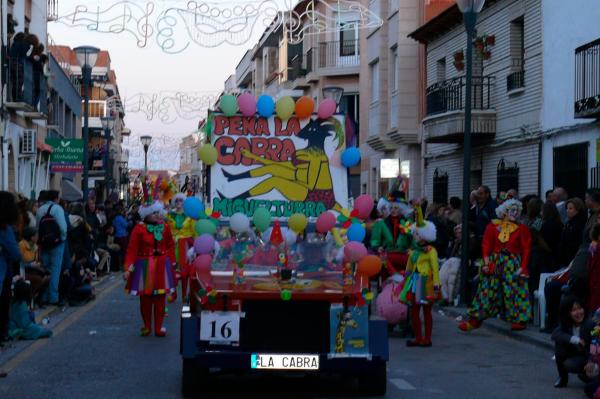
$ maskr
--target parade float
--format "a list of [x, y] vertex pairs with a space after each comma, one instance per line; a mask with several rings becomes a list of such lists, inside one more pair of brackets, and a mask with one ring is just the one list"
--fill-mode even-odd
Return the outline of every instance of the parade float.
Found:
[[262, 374], [272, 372], [338, 374], [357, 379], [360, 392], [369, 395], [384, 395], [386, 391], [386, 363], [388, 359], [387, 323], [369, 312], [373, 296], [369, 280], [382, 269], [380, 256], [369, 255], [363, 243], [366, 234], [364, 223], [373, 208], [373, 199], [364, 195], [349, 201], [347, 168], [358, 164], [361, 152], [351, 144], [357, 139], [347, 132], [344, 115], [336, 114], [336, 103], [325, 99], [315, 111], [313, 100], [305, 96], [295, 102], [287, 96], [276, 101], [265, 95], [256, 100], [251, 94], [223, 96], [219, 112], [210, 113], [206, 128], [207, 142], [199, 151], [199, 156], [210, 168], [210, 197], [205, 203], [190, 197], [183, 203], [186, 214], [194, 219], [197, 236], [191, 256], [190, 302], [183, 307], [181, 318], [181, 353], [183, 360], [183, 394], [197, 395], [212, 372], [245, 371]]

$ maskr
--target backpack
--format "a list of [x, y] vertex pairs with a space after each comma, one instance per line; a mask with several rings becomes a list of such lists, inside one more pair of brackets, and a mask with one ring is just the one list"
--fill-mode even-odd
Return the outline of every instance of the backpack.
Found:
[[40, 246], [44, 249], [51, 249], [57, 246], [61, 243], [61, 233], [60, 228], [54, 216], [50, 214], [52, 207], [55, 205], [53, 204], [49, 206], [49, 207], [45, 215], [40, 219], [38, 231], [39, 235], [39, 242]]

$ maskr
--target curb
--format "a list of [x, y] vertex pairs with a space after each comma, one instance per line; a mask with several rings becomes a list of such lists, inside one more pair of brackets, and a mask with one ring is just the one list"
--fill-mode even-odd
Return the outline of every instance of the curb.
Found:
[[[543, 349], [550, 350], [554, 350], [554, 344], [551, 340], [549, 335], [530, 330], [535, 327], [530, 325], [527, 330], [521, 331], [512, 331], [509, 324], [499, 319], [488, 319], [482, 324], [482, 328], [501, 334], [517, 341], [531, 344]], [[458, 317], [465, 317], [466, 312], [466, 308], [440, 307], [436, 307], [437, 311], [442, 311], [446, 317], [450, 317], [454, 319]]]

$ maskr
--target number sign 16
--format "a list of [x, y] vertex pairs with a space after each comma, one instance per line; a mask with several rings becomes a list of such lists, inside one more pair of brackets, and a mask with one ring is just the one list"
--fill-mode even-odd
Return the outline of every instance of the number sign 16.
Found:
[[223, 311], [219, 312], [209, 311], [201, 311], [200, 341], [219, 342], [239, 342], [240, 312], [227, 312]]

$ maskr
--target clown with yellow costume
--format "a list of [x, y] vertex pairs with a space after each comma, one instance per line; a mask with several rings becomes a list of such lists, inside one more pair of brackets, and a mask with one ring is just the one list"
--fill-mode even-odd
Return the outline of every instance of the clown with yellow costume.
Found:
[[186, 216], [183, 209], [183, 205], [186, 197], [183, 193], [179, 193], [173, 198], [174, 205], [174, 209], [168, 213], [167, 218], [176, 244], [175, 248], [176, 262], [178, 266], [182, 287], [182, 296], [184, 300], [187, 296], [187, 291], [189, 279], [190, 265], [188, 264], [186, 255], [188, 251], [193, 245], [193, 241], [196, 235], [193, 219]]

